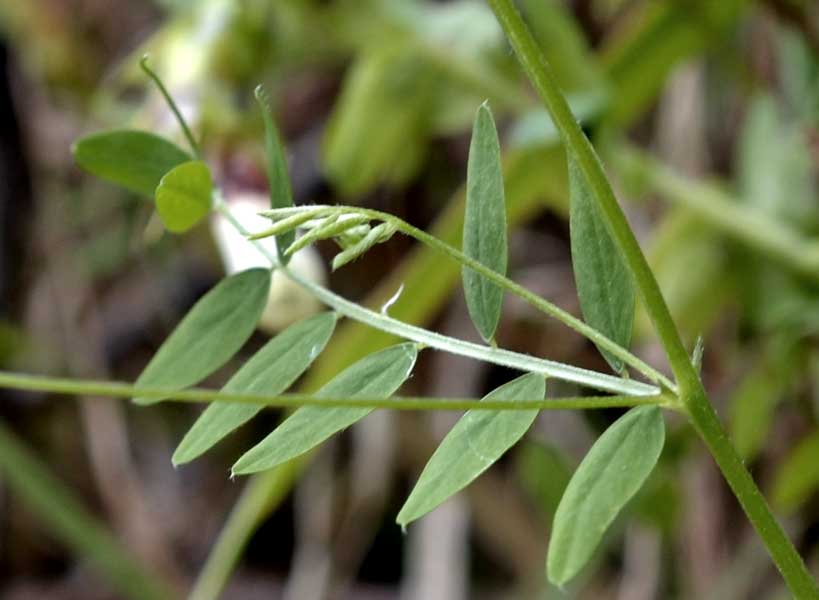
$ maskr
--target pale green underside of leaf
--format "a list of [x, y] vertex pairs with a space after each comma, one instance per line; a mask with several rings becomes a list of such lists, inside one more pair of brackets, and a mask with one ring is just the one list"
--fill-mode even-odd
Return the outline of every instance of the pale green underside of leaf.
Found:
[[[573, 157], [572, 152], [568, 152], [568, 162], [570, 193], [570, 227], [572, 262], [580, 305], [584, 319], [590, 325], [624, 348], [628, 348], [631, 340], [635, 310], [635, 294], [631, 275], [622, 257], [610, 235], [582, 172]], [[623, 362], [605, 351], [601, 351], [604, 357], [616, 372], [621, 373], [624, 369]]]
[[175, 167], [162, 178], [156, 190], [155, 199], [157, 211], [167, 230], [176, 233], [182, 233], [193, 227], [209, 213], [211, 208], [211, 197], [213, 185], [209, 167], [203, 161], [189, 161]]
[[162, 177], [176, 166], [191, 160], [190, 155], [168, 140], [147, 132], [132, 130], [114, 130], [93, 134], [79, 139], [72, 147], [72, 152], [78, 165], [95, 176], [118, 185], [147, 198], [152, 199]]
[[[221, 390], [226, 393], [279, 394], [288, 389], [322, 351], [332, 335], [337, 318], [334, 313], [323, 313], [292, 325], [273, 338], [238, 370]], [[182, 440], [172, 458], [173, 465], [185, 464], [201, 455], [231, 432], [254, 417], [264, 407], [216, 402], [208, 406]]]
[[[372, 412], [373, 408], [327, 408], [312, 406], [298, 409], [261, 442], [240, 458], [232, 468], [232, 474], [248, 474], [268, 469], [303, 454], [324, 441], [334, 434], [350, 426]], [[417, 356], [417, 346], [411, 343], [396, 345], [366, 357], [344, 370], [316, 393], [317, 397], [350, 397], [389, 398], [410, 375]]]
[[[260, 86], [256, 90], [256, 96], [261, 107], [265, 131], [266, 166], [271, 204], [271, 208], [286, 208], [294, 205], [291, 184], [284, 149], [279, 133], [270, 112], [271, 108], [264, 89]], [[295, 230], [276, 236], [279, 259], [286, 265], [290, 257], [284, 255], [284, 250], [295, 241]]]
[[[199, 382], [226, 363], [248, 339], [254, 330], [267, 301], [271, 279], [269, 269], [250, 269], [225, 278], [198, 301], [161, 346], [136, 382], [137, 386], [151, 386], [181, 389]], [[135, 402], [142, 404], [156, 404], [157, 399], [135, 398]]]
[[[478, 110], [474, 124], [468, 162], [466, 203], [463, 236], [463, 253], [504, 276], [507, 268], [507, 255], [506, 210], [499, 141], [491, 112], [487, 104], [483, 104]], [[482, 337], [487, 341], [492, 340], [501, 314], [503, 289], [468, 268], [463, 268], [462, 275], [465, 296], [469, 314]]]
[[[443, 440], [425, 467], [409, 497], [397, 517], [397, 523], [403, 527], [434, 509], [448, 498], [465, 487], [493, 464], [524, 435], [536, 418], [538, 410], [504, 411], [468, 411], [458, 422]], [[545, 378], [537, 374], [526, 374], [496, 389], [483, 399], [491, 400], [541, 399], [545, 394]]]
[[660, 408], [655, 406], [633, 408], [610, 426], [594, 444], [571, 479], [557, 509], [548, 551], [547, 574], [550, 581], [559, 587], [577, 574], [589, 560], [605, 532], [619, 512], [641, 487], [657, 462], [664, 444], [665, 428]]

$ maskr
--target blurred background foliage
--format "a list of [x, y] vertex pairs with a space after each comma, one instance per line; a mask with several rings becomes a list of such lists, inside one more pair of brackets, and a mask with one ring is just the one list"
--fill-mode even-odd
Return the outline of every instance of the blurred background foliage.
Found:
[[[489, 9], [477, 0], [29, 0], [0, 3], [0, 364], [3, 368], [70, 376], [133, 380], [181, 314], [224, 273], [225, 254], [242, 250], [217, 243], [207, 224], [180, 238], [164, 234], [148, 202], [82, 175], [71, 162], [69, 147], [77, 135], [101, 128], [137, 127], [180, 138], [167, 107], [137, 68], [146, 51], [202, 138], [206, 156], [230, 202], [265, 197], [261, 121], [252, 93], [257, 83], [267, 85], [286, 144], [297, 203], [357, 203], [393, 212], [456, 245], [460, 239], [469, 127], [478, 104], [488, 98], [501, 126], [510, 228], [511, 277], [577, 314], [569, 257], [565, 161], [553, 126], [527, 85]], [[402, 534], [393, 520], [410, 486], [456, 415], [377, 413], [308, 457], [246, 482], [226, 479], [230, 460], [269, 431], [278, 415], [257, 419], [197, 462], [175, 472], [169, 455], [196, 414], [192, 406], [139, 409], [117, 401], [2, 392], [0, 436], [0, 595], [4, 598], [96, 598], [184, 596], [194, 585], [199, 598], [516, 598], [785, 598], [777, 575], [710, 459], [685, 425], [672, 418], [668, 444], [657, 470], [579, 581], [563, 592], [546, 587], [543, 564], [551, 517], [573, 467], [618, 411], [542, 414], [524, 442], [474, 485]], [[819, 150], [819, 6], [806, 0], [519, 0], [521, 8], [581, 122], [598, 146], [688, 344], [704, 339], [703, 376], [738, 447], [815, 573], [819, 567]], [[333, 289], [376, 308], [405, 286], [390, 315], [472, 339], [455, 263], [396, 238], [328, 278]], [[604, 371], [607, 367], [592, 346], [509, 297], [497, 337], [502, 346]], [[508, 371], [426, 351], [406, 393], [478, 397], [513, 376]], [[345, 321], [301, 386], [314, 390], [342, 367], [392, 341], [388, 335]], [[639, 308], [635, 347], [651, 363], [662, 355]], [[304, 299], [285, 289], [274, 299], [278, 328]], [[208, 381], [221, 384], [237, 366], [239, 358]], [[315, 263], [325, 265], [332, 248], [319, 245]], [[263, 343], [271, 331], [259, 331], [244, 356]], [[555, 382], [550, 396], [577, 392]]]

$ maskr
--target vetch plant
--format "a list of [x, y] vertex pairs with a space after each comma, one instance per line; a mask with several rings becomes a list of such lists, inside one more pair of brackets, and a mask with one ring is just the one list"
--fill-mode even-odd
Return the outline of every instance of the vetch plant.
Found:
[[[692, 354], [684, 346], [655, 279], [615, 197], [596, 152], [577, 123], [546, 62], [511, 0], [488, 0], [525, 71], [545, 105], [565, 146], [570, 187], [570, 225], [572, 258], [583, 321], [507, 278], [506, 207], [498, 137], [488, 104], [477, 109], [469, 155], [463, 246], [460, 250], [390, 214], [354, 206], [294, 205], [283, 150], [263, 89], [256, 93], [264, 117], [270, 209], [263, 213], [272, 223], [264, 231], [246, 231], [224, 202], [195, 139], [162, 82], [143, 59], [142, 67], [166, 98], [190, 145], [190, 153], [151, 133], [115, 130], [82, 138], [73, 148], [77, 162], [89, 172], [156, 201], [157, 212], [168, 232], [187, 232], [213, 210], [222, 215], [264, 255], [270, 267], [251, 269], [227, 277], [200, 299], [167, 339], [133, 385], [67, 380], [0, 373], [0, 385], [24, 389], [130, 397], [142, 405], [168, 400], [210, 402], [172, 455], [175, 466], [196, 459], [268, 405], [295, 409], [275, 430], [236, 460], [231, 474], [243, 475], [266, 470], [303, 455], [378, 408], [417, 410], [467, 410], [431, 457], [396, 520], [404, 528], [468, 485], [524, 436], [541, 409], [624, 407], [630, 409], [601, 435], [573, 475], [555, 513], [546, 566], [549, 580], [562, 587], [586, 565], [613, 520], [646, 481], [664, 448], [665, 426], [662, 409], [676, 411], [688, 419], [708, 448], [796, 598], [819, 598], [817, 585], [775, 518], [725, 433], [698, 375], [701, 345]], [[485, 345], [446, 336], [390, 317], [387, 306], [379, 313], [349, 301], [288, 267], [289, 257], [318, 240], [332, 239], [340, 246], [331, 266], [337, 270], [397, 234], [409, 236], [460, 264], [469, 314]], [[536, 309], [557, 319], [595, 344], [615, 373], [605, 374], [496, 347], [494, 336], [506, 293], [515, 294]], [[419, 352], [428, 347], [515, 369], [523, 374], [479, 400], [393, 396], [412, 373]], [[192, 388], [225, 364], [251, 336], [264, 309], [273, 270], [304, 288], [331, 310], [295, 323], [270, 340], [231, 377], [220, 392]], [[401, 337], [404, 341], [364, 358], [338, 374], [314, 395], [285, 393], [323, 350], [342, 316]], [[668, 358], [673, 380], [628, 351], [636, 299], [641, 299]], [[547, 379], [561, 379], [596, 391], [599, 395], [546, 399]], [[275, 237], [276, 253], [256, 240]]]

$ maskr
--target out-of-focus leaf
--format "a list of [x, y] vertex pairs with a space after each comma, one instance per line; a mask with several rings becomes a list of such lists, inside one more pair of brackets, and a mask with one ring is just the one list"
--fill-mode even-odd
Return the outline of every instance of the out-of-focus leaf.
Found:
[[517, 459], [515, 465], [518, 478], [527, 492], [532, 498], [546, 521], [551, 522], [562, 496], [571, 477], [571, 471], [565, 459], [556, 448], [534, 441], [524, 441], [517, 453]]
[[49, 472], [48, 467], [23, 444], [11, 430], [0, 419], [0, 473], [4, 487], [19, 497], [26, 508], [47, 524], [50, 533], [79, 557], [86, 559], [117, 592], [117, 596], [138, 600], [158, 600], [174, 597], [171, 588], [155, 576], [155, 571], [142, 566], [109, 530], [85, 508], [72, 489], [66, 486]]
[[[585, 321], [624, 348], [628, 348], [631, 339], [635, 309], [635, 294], [631, 274], [607, 229], [583, 174], [570, 151], [568, 161], [570, 196], [570, 226], [572, 261], [579, 300]], [[603, 355], [615, 371], [619, 373], [625, 369], [622, 361], [601, 350]]]
[[716, 40], [722, 40], [750, 3], [745, 0], [724, 0], [720, 2], [709, 0], [694, 0], [686, 3], [651, 2], [638, 5], [627, 24], [615, 34], [608, 37], [600, 53], [607, 74], [614, 87], [611, 95], [612, 105], [606, 120], [613, 125], [629, 123], [644, 112], [657, 93], [666, 83], [670, 72], [682, 59], [699, 53]]
[[168, 140], [147, 132], [131, 130], [115, 130], [88, 135], [75, 142], [72, 147], [72, 152], [77, 164], [87, 171], [100, 178], [123, 187], [147, 198], [154, 198], [155, 191], [163, 176], [177, 166], [192, 159], [190, 155]]
[[[742, 202], [765, 213], [771, 220], [781, 222], [793, 227], [794, 233], [816, 231], [819, 224], [819, 213], [816, 209], [816, 189], [811, 155], [802, 124], [787, 121], [775, 98], [765, 95], [758, 95], [752, 101], [740, 138], [737, 165], [738, 185]], [[743, 298], [749, 321], [761, 330], [778, 331], [790, 328], [804, 335], [819, 326], [816, 289], [761, 255], [738, 255], [740, 283], [744, 286], [739, 295]]]
[[[270, 104], [267, 96], [262, 86], [258, 86], [255, 91], [256, 97], [261, 107], [265, 129], [265, 148], [267, 160], [266, 165], [271, 207], [273, 209], [290, 207], [294, 205], [290, 179], [284, 151], [280, 136], [272, 117]], [[283, 253], [295, 240], [295, 230], [276, 236], [279, 260], [286, 264], [290, 258]]]
[[548, 63], [553, 69], [558, 82], [563, 90], [571, 90], [588, 88], [600, 83], [600, 74], [581, 29], [565, 3], [559, 0], [521, 0], [521, 9]]
[[[397, 517], [397, 523], [403, 527], [434, 509], [448, 498], [465, 487], [493, 464], [525, 434], [537, 416], [538, 410], [504, 411], [469, 410], [458, 422], [443, 440], [425, 467], [411, 493]], [[498, 388], [484, 398], [490, 400], [542, 399], [545, 394], [545, 378], [538, 374], [526, 374]]]
[[417, 170], [425, 154], [429, 102], [432, 92], [430, 68], [409, 48], [397, 47], [365, 53], [358, 59], [346, 77], [341, 94], [332, 114], [322, 149], [324, 167], [330, 180], [346, 196], [358, 195], [380, 183], [399, 185], [407, 181]]
[[772, 490], [772, 503], [776, 509], [786, 513], [791, 513], [807, 500], [819, 487], [819, 462], [817, 458], [819, 454], [819, 431], [815, 431], [801, 440], [791, 451], [778, 469]]
[[[223, 365], [236, 353], [252, 334], [267, 301], [271, 279], [269, 270], [259, 268], [246, 270], [224, 279], [200, 299], [187, 314], [161, 346], [137, 380], [136, 386], [182, 389], [199, 382]], [[151, 404], [160, 401], [154, 398], [135, 398], [135, 402], [142, 404]]]
[[[299, 408], [262, 441], [242, 456], [232, 468], [232, 474], [248, 474], [269, 469], [308, 451], [333, 435], [367, 416], [374, 409], [368, 408], [352, 408], [309, 406]], [[389, 398], [410, 375], [417, 356], [417, 346], [411, 343], [404, 343], [386, 349], [366, 357], [344, 370], [317, 392], [316, 397]]]
[[[683, 207], [672, 207], [663, 217], [662, 221], [654, 230], [647, 254], [649, 262], [680, 332], [689, 343], [693, 343], [700, 334], [706, 335], [731, 296], [735, 280], [720, 235], [712, 228], [704, 227], [702, 222]], [[644, 338], [650, 336], [653, 328], [644, 308], [638, 303], [634, 338]], [[703, 302], [702, 298], [708, 296], [709, 302]]]
[[777, 70], [778, 78], [790, 108], [801, 118], [815, 123], [819, 115], [819, 68], [813, 51], [806, 41], [806, 36], [794, 29], [786, 27], [779, 27], [777, 33], [777, 57], [778, 61]]
[[[492, 114], [487, 104], [483, 104], [478, 110], [474, 124], [468, 162], [466, 202], [463, 236], [463, 250], [466, 255], [504, 276], [507, 268], [507, 227], [504, 185], [500, 156], [500, 146]], [[463, 267], [462, 275], [467, 307], [471, 318], [482, 337], [488, 342], [492, 341], [500, 317], [504, 290], [471, 269]]]
[[556, 512], [548, 553], [547, 574], [550, 581], [560, 587], [579, 572], [592, 556], [606, 530], [620, 511], [642, 486], [656, 464], [664, 444], [665, 428], [661, 410], [655, 406], [645, 406], [631, 409], [607, 429], [594, 444], [571, 479]]
[[740, 196], [742, 200], [763, 211], [772, 217], [781, 219], [804, 230], [805, 226], [817, 223], [816, 204], [816, 189], [813, 179], [813, 165], [810, 152], [802, 129], [786, 122], [774, 98], [766, 95], [758, 95], [753, 99], [740, 136], [738, 156], [738, 177]]
[[730, 402], [730, 429], [731, 437], [739, 454], [747, 461], [753, 460], [763, 446], [773, 423], [773, 413], [790, 386], [793, 376], [800, 371], [801, 360], [798, 352], [792, 347], [785, 348], [770, 348], [764, 357], [755, 364], [747, 376], [733, 393]]
[[201, 161], [189, 161], [174, 168], [163, 176], [156, 190], [155, 198], [157, 211], [167, 230], [176, 233], [185, 232], [194, 226], [210, 212], [213, 186], [210, 172], [206, 164]]
[[[337, 316], [333, 313], [323, 313], [292, 325], [272, 339], [239, 369], [221, 390], [227, 393], [239, 393], [278, 394], [288, 389], [321, 352], [330, 338], [335, 326]], [[208, 406], [185, 436], [172, 457], [173, 465], [183, 464], [200, 456], [228, 434], [255, 416], [263, 408], [259, 406], [215, 402]]]

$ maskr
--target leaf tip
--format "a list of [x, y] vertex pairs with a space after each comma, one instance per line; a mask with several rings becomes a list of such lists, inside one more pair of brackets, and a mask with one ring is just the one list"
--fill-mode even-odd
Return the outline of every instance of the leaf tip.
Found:
[[173, 454], [171, 458], [172, 467], [177, 468], [185, 464], [189, 463], [194, 457], [188, 452], [180, 445], [177, 449]]

